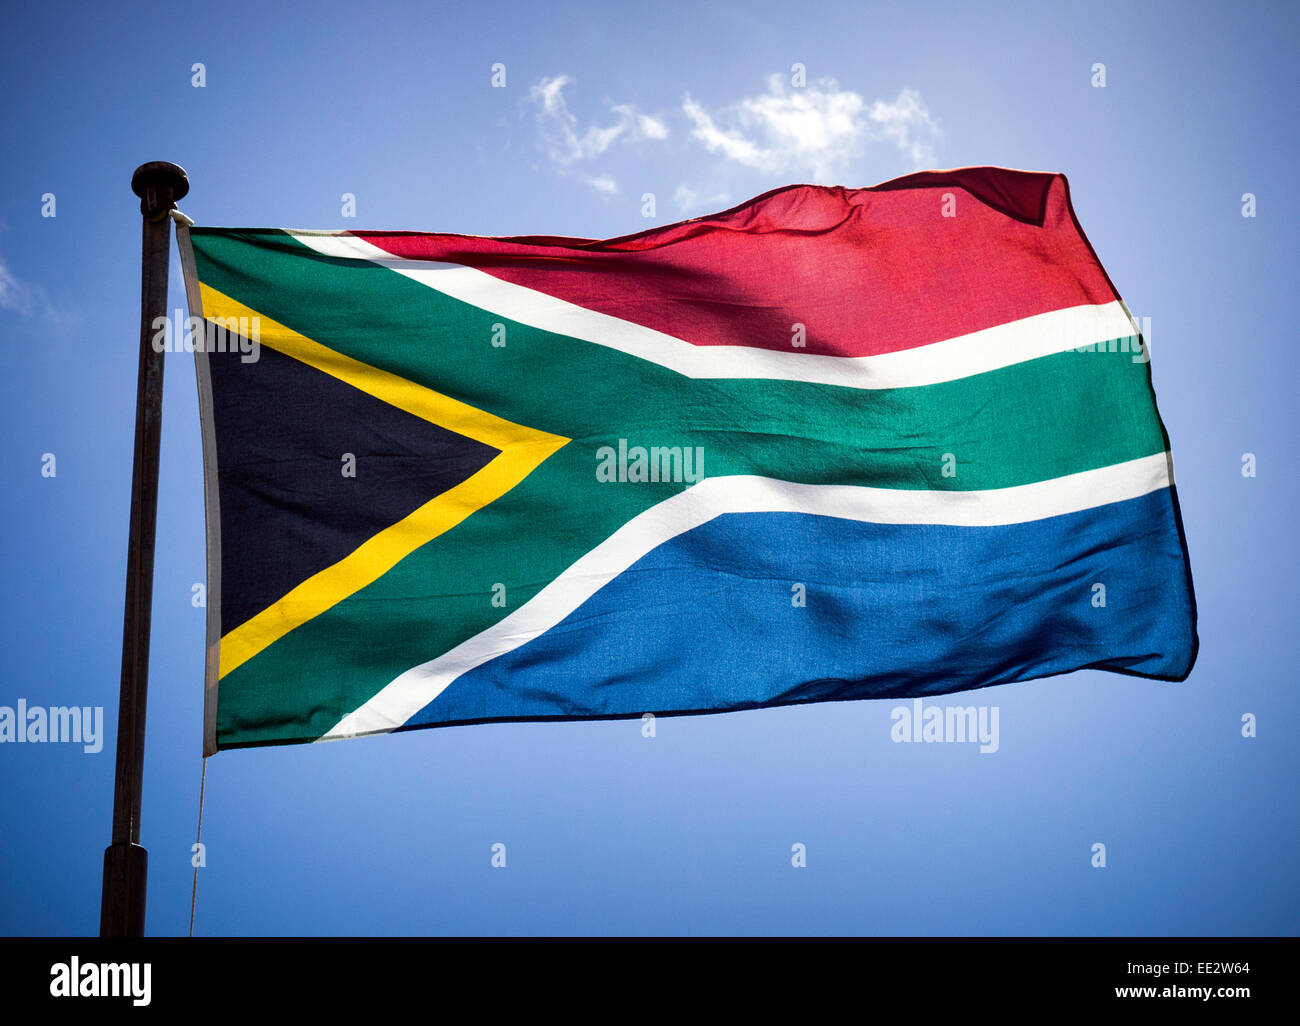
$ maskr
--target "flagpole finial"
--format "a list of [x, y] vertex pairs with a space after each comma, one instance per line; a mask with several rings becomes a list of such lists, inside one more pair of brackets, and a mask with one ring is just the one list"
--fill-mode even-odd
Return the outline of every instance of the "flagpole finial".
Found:
[[164, 161], [155, 161], [143, 164], [134, 171], [131, 182], [132, 191], [141, 198], [141, 213], [151, 221], [165, 216], [189, 191], [188, 175], [179, 165]]

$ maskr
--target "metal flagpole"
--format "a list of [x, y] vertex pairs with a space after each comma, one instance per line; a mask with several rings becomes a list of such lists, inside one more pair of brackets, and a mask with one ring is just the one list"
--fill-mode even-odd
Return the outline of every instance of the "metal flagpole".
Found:
[[148, 667], [161, 426], [164, 355], [152, 347], [155, 319], [166, 316], [171, 221], [170, 212], [189, 190], [188, 178], [183, 168], [168, 162], [147, 162], [133, 173], [131, 188], [140, 197], [143, 220], [141, 315], [135, 432], [116, 763], [112, 843], [105, 849], [100, 928], [101, 937], [143, 936], [148, 852], [139, 844]]

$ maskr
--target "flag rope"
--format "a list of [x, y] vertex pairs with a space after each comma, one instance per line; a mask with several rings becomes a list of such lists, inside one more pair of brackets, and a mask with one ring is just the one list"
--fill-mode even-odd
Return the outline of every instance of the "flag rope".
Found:
[[[199, 804], [195, 856], [200, 850], [205, 787], [206, 777], [206, 766], [208, 757], [204, 755], [202, 763]], [[189, 929], [189, 935], [192, 939], [193, 934], [197, 888], [199, 861], [196, 857], [193, 861], [193, 877]]]

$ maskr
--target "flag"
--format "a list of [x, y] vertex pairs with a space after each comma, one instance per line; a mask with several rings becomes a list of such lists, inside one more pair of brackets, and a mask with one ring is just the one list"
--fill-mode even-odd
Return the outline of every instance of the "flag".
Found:
[[1196, 656], [1195, 606], [1166, 433], [1156, 410], [1146, 342], [1078, 225], [1064, 175], [972, 168], [915, 174], [866, 189], [787, 186], [718, 214], [608, 240], [531, 236], [496, 238], [418, 232], [192, 228], [181, 237], [200, 392], [208, 531], [208, 628], [205, 751], [488, 721], [606, 718], [744, 709], [820, 701], [927, 696], [1093, 668], [1165, 680], [1184, 680]]

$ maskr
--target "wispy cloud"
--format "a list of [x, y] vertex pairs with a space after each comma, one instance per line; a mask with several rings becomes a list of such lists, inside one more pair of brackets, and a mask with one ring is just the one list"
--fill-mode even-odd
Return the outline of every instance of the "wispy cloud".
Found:
[[[558, 173], [578, 179], [607, 201], [623, 195], [618, 182], [654, 177], [646, 165], [656, 143], [661, 155], [690, 170], [671, 198], [680, 213], [690, 216], [726, 205], [740, 178], [754, 171], [774, 182], [793, 179], [825, 184], [863, 184], [864, 162], [872, 147], [882, 147], [892, 171], [897, 168], [899, 154], [914, 167], [933, 166], [940, 127], [919, 92], [905, 87], [894, 99], [870, 99], [827, 78], [796, 86], [783, 74], [768, 76], [763, 91], [711, 109], [688, 93], [668, 115], [647, 113], [632, 104], [605, 100], [602, 114], [590, 119], [579, 119], [567, 102], [575, 92], [576, 81], [565, 73], [539, 79], [529, 90], [527, 104], [534, 118], [540, 147]], [[702, 153], [713, 154], [716, 159], [700, 161]]]
[[614, 121], [609, 124], [580, 126], [577, 118], [569, 109], [563, 91], [575, 82], [566, 73], [543, 79], [531, 87], [529, 97], [536, 106], [538, 123], [544, 147], [552, 160], [563, 167], [604, 155], [616, 142], [659, 141], [668, 137], [668, 127], [661, 119], [641, 111], [629, 104], [609, 105]]
[[725, 192], [710, 192], [683, 183], [678, 185], [673, 195], [673, 200], [680, 212], [685, 214], [699, 211], [705, 208], [716, 210], [726, 206], [730, 198]]
[[6, 262], [0, 256], [0, 311], [12, 311], [24, 319], [40, 318], [43, 326], [57, 335], [73, 331], [79, 326], [81, 319], [77, 311], [54, 305], [40, 286], [26, 283], [13, 274]]
[[931, 165], [935, 161], [933, 146], [941, 134], [937, 124], [920, 95], [914, 90], [904, 89], [891, 104], [877, 99], [869, 108], [868, 115], [879, 137], [891, 140], [918, 165]]
[[940, 131], [919, 93], [905, 88], [894, 101], [875, 100], [870, 102], [856, 92], [840, 89], [834, 79], [823, 79], [798, 88], [787, 85], [784, 75], [770, 75], [766, 92], [745, 98], [714, 114], [687, 94], [681, 108], [692, 125], [692, 136], [704, 144], [708, 150], [743, 166], [771, 173], [802, 172], [815, 181], [828, 181], [842, 175], [872, 142], [891, 141], [917, 165], [933, 162], [933, 147]]
[[33, 290], [15, 277], [1, 258], [0, 261], [0, 309], [13, 310], [25, 316], [31, 315], [33, 303]]
[[611, 175], [583, 176], [583, 180], [600, 194], [607, 197], [612, 197], [618, 194], [619, 190], [616, 181]]

